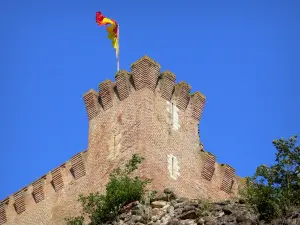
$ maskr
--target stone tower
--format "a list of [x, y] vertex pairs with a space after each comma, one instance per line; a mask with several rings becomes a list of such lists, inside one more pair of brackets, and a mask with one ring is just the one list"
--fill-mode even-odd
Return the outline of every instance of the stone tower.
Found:
[[161, 73], [159, 64], [148, 57], [144, 57], [131, 65], [131, 72], [121, 71], [116, 74], [115, 81], [107, 80], [99, 84], [99, 91], [91, 90], [84, 94], [84, 100], [87, 112], [89, 124], [88, 149], [79, 153], [65, 163], [51, 171], [36, 181], [0, 202], [0, 224], [14, 225], [51, 224], [55, 225], [64, 224], [64, 218], [78, 214], [80, 206], [77, 200], [79, 194], [86, 194], [97, 191], [104, 191], [110, 172], [125, 161], [131, 158], [133, 153], [137, 153], [145, 158], [138, 172], [141, 177], [152, 178], [151, 189], [162, 190], [167, 187], [171, 188], [180, 196], [193, 198], [198, 197], [209, 198], [215, 200], [225, 199], [236, 195], [241, 179], [234, 174], [234, 170], [230, 165], [216, 163], [216, 157], [210, 153], [204, 151], [199, 139], [198, 127], [205, 102], [205, 96], [199, 92], [190, 93], [191, 86], [183, 81], [176, 84], [174, 74], [168, 71]]

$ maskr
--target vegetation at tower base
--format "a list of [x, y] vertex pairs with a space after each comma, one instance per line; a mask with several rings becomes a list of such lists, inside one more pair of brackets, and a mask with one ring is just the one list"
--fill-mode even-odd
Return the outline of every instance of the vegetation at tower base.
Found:
[[294, 208], [300, 208], [300, 147], [297, 143], [297, 137], [296, 135], [286, 140], [282, 139], [274, 140], [273, 144], [277, 150], [276, 155], [275, 164], [269, 167], [262, 165], [258, 167], [254, 176], [247, 179], [247, 187], [242, 194], [244, 195], [248, 203], [255, 208], [260, 215], [260, 219], [268, 221], [275, 218], [286, 216]]
[[[218, 202], [213, 202], [203, 199], [189, 199], [178, 197], [171, 189], [167, 188], [163, 192], [158, 195], [154, 192], [149, 192], [146, 198], [146, 186], [150, 181], [149, 179], [143, 180], [137, 177], [132, 178], [131, 173], [136, 170], [143, 159], [137, 155], [133, 155], [132, 159], [127, 162], [124, 169], [116, 168], [110, 176], [110, 180], [106, 187], [106, 194], [93, 193], [85, 197], [80, 195], [80, 201], [83, 207], [83, 213], [81, 216], [67, 219], [67, 225], [80, 225], [87, 224], [91, 225], [104, 224], [148, 224], [157, 225], [161, 224], [172, 225], [183, 225], [187, 224], [196, 225], [231, 225], [235, 224], [244, 225], [267, 224], [280, 225], [284, 224], [289, 225], [300, 225], [300, 147], [297, 143], [297, 135], [286, 140], [284, 139], [274, 140], [273, 143], [277, 151], [275, 164], [269, 167], [263, 165], [258, 167], [256, 172], [253, 177], [247, 178], [247, 185], [241, 192], [239, 198], [232, 199]], [[89, 223], [85, 223], [84, 219], [89, 219]]]
[[133, 201], [142, 201], [144, 196], [146, 192], [146, 185], [150, 182], [150, 179], [142, 179], [136, 176], [133, 179], [130, 175], [137, 169], [139, 164], [145, 159], [136, 154], [134, 154], [130, 160], [125, 164], [125, 168], [118, 167], [110, 174], [108, 183], [106, 186], [106, 194], [92, 193], [87, 196], [79, 195], [79, 201], [81, 202], [83, 209], [83, 215], [76, 217], [66, 219], [68, 225], [84, 225], [84, 216], [88, 215], [90, 221], [90, 225], [94, 225], [103, 224], [114, 219], [118, 213], [119, 213], [123, 206]]

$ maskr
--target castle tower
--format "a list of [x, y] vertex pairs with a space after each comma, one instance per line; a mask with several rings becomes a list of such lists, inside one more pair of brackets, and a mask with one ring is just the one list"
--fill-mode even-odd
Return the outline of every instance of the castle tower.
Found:
[[89, 125], [88, 144], [87, 150], [79, 153], [63, 164], [31, 184], [4, 200], [0, 202], [0, 225], [5, 224], [9, 225], [16, 224], [28, 225], [37, 224], [51, 224], [55, 225], [64, 224], [64, 218], [77, 215], [80, 210], [80, 205], [77, 201], [79, 194], [87, 194], [97, 191], [104, 191], [108, 180], [108, 176], [114, 168], [121, 165], [127, 160], [131, 158], [132, 154], [137, 153], [145, 158], [138, 172], [141, 177], [153, 178], [150, 188], [161, 191], [165, 188], [172, 188], [179, 196], [192, 198], [201, 197], [216, 200], [226, 199], [236, 195], [240, 182], [240, 178], [236, 176], [232, 167], [225, 164], [217, 164], [215, 156], [208, 152], [205, 152], [199, 138], [198, 127], [205, 104], [205, 96], [199, 92], [190, 93], [191, 86], [183, 81], [176, 84], [174, 74], [168, 71], [161, 73], [159, 64], [148, 57], [144, 57], [131, 65], [131, 72], [121, 71], [116, 74], [115, 81], [106, 80], [99, 84], [99, 91], [91, 90], [84, 94], [84, 102], [86, 107]]

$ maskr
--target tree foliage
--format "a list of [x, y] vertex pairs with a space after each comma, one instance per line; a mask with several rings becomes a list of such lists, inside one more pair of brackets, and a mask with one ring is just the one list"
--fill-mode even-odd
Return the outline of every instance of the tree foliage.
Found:
[[268, 221], [274, 218], [277, 218], [284, 215], [293, 208], [300, 206], [300, 147], [297, 141], [297, 137], [296, 135], [286, 140], [284, 139], [275, 140], [272, 142], [277, 151], [276, 154], [275, 164], [269, 167], [265, 165], [262, 165], [258, 167], [254, 176], [247, 179], [247, 187], [245, 190], [244, 195], [249, 203], [259, 212], [261, 219]]
[[138, 165], [145, 159], [135, 154], [134, 154], [130, 160], [126, 163], [124, 168], [117, 168], [110, 174], [108, 183], [106, 186], [106, 194], [92, 193], [87, 196], [80, 195], [79, 200], [82, 206], [83, 211], [83, 215], [77, 217], [67, 218], [67, 225], [84, 225], [84, 218], [88, 217], [90, 221], [89, 225], [96, 225], [103, 224], [115, 218], [124, 205], [133, 201], [139, 201], [143, 200], [144, 195], [146, 191], [146, 185], [151, 181], [148, 179], [143, 180], [138, 177], [131, 178], [132, 173], [138, 168]]

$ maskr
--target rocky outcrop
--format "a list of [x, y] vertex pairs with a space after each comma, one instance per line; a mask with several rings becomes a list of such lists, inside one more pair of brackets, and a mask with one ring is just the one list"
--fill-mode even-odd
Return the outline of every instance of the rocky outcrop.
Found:
[[110, 223], [114, 225], [130, 224], [149, 225], [232, 225], [236, 224], [241, 225], [258, 225], [262, 224], [283, 225], [300, 225], [300, 211], [291, 213], [285, 218], [278, 219], [268, 223], [259, 220], [259, 216], [249, 207], [245, 203], [242, 199], [238, 200], [230, 200], [222, 202], [218, 202], [210, 203], [203, 200], [195, 199], [178, 198], [173, 192], [167, 189], [160, 196], [150, 203], [151, 202], [143, 204], [136, 201], [126, 205], [116, 220]]

